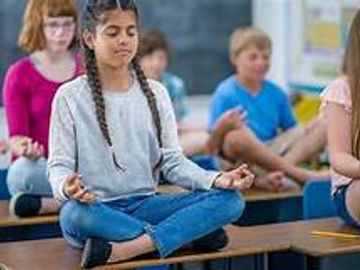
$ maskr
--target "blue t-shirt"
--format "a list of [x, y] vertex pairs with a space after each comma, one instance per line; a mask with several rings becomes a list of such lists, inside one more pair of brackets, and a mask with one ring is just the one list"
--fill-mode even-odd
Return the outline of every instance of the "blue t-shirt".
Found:
[[235, 76], [233, 75], [220, 83], [215, 91], [210, 108], [209, 130], [211, 131], [219, 117], [226, 111], [237, 107], [242, 109], [247, 112], [246, 122], [248, 126], [256, 135], [261, 141], [267, 141], [273, 139], [277, 134], [279, 129], [284, 130], [294, 127], [296, 123], [288, 97], [282, 90], [280, 87], [269, 81], [264, 80], [262, 88], [256, 95], [254, 95], [237, 82]]

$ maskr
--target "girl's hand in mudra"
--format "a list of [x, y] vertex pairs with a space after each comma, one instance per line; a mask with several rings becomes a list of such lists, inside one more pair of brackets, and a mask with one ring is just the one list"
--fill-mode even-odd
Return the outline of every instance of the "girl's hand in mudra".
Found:
[[67, 197], [71, 199], [77, 200], [83, 203], [91, 203], [96, 201], [96, 198], [94, 194], [90, 193], [86, 187], [82, 184], [81, 177], [79, 174], [74, 174], [67, 177], [66, 182], [64, 186], [64, 192]]
[[226, 189], [245, 190], [249, 188], [253, 185], [254, 179], [255, 176], [248, 170], [248, 166], [246, 164], [242, 164], [237, 168], [231, 171], [222, 173], [215, 181], [214, 183], [214, 187], [224, 189]]

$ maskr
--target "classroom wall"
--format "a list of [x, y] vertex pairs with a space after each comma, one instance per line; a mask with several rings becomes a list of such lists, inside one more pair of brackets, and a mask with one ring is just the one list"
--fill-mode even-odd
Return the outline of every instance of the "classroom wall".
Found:
[[[187, 83], [189, 93], [194, 94], [211, 93], [217, 82], [231, 73], [232, 69], [228, 62], [227, 44], [229, 35], [234, 27], [251, 24], [251, 0], [198, 0], [194, 1], [186, 0], [137, 0], [142, 18], [141, 22], [143, 27], [158, 27], [167, 34], [173, 49], [173, 59], [171, 70], [183, 77]], [[23, 54], [15, 45], [21, 23], [22, 14], [27, 0], [1, 0], [0, 15], [0, 63], [0, 85], [2, 90], [3, 77], [8, 66]], [[84, 4], [84, 0], [77, 0], [80, 7]]]
[[140, 7], [144, 26], [158, 27], [167, 34], [174, 49], [174, 55], [171, 69], [182, 76], [186, 81], [188, 86], [188, 91], [193, 94], [200, 94], [211, 93], [218, 82], [230, 74], [232, 70], [228, 60], [228, 38], [233, 29], [241, 25], [251, 25], [251, 0], [179, 0], [174, 1], [168, 0], [139, 0]]
[[0, 70], [0, 85], [2, 90], [3, 81], [4, 77], [7, 67], [21, 55], [21, 51], [16, 47], [18, 33], [21, 22], [22, 14], [27, 0], [1, 0], [0, 11]]
[[290, 6], [294, 2], [299, 2], [302, 0], [253, 0], [252, 16], [253, 24], [254, 26], [259, 28], [266, 32], [271, 38], [273, 47], [271, 61], [271, 67], [267, 77], [283, 87], [284, 91], [289, 91], [288, 83], [289, 75], [289, 64], [290, 66], [289, 56], [291, 52], [291, 48], [289, 46], [290, 36], [289, 38], [290, 21], [289, 14]]

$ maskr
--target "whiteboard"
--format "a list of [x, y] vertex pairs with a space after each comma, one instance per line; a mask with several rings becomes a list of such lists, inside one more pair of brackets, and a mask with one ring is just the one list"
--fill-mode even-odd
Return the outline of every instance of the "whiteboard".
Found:
[[359, 6], [358, 0], [301, 0], [297, 1], [292, 1], [289, 7], [290, 20], [289, 35], [289, 62], [290, 67], [289, 81], [290, 87], [308, 89], [318, 91], [336, 77], [340, 75], [340, 73], [348, 29], [352, 18]]

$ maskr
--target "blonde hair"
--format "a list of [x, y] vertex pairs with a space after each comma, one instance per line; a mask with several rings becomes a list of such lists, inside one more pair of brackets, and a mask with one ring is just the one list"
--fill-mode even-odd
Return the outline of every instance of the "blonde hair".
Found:
[[239, 28], [235, 29], [230, 38], [229, 47], [230, 60], [233, 64], [237, 56], [245, 49], [250, 45], [254, 45], [262, 50], [267, 49], [271, 51], [272, 47], [272, 43], [271, 40], [267, 34], [261, 30], [257, 28], [251, 27], [245, 28]]
[[78, 38], [78, 19], [75, 1], [73, 0], [28, 0], [28, 4], [27, 4], [23, 18], [23, 23], [21, 31], [19, 36], [18, 43], [19, 47], [29, 53], [39, 50], [45, 49], [46, 41], [43, 32], [43, 16], [53, 17], [64, 16], [69, 16], [73, 17], [76, 24], [76, 28], [74, 36], [73, 41], [70, 46], [71, 47], [75, 46], [77, 42]]
[[344, 74], [347, 78], [351, 92], [352, 108], [351, 127], [352, 149], [352, 153], [356, 158], [360, 159], [360, 75], [360, 57], [360, 9], [358, 9], [352, 21], [348, 37], [343, 64], [343, 68], [342, 70]]

